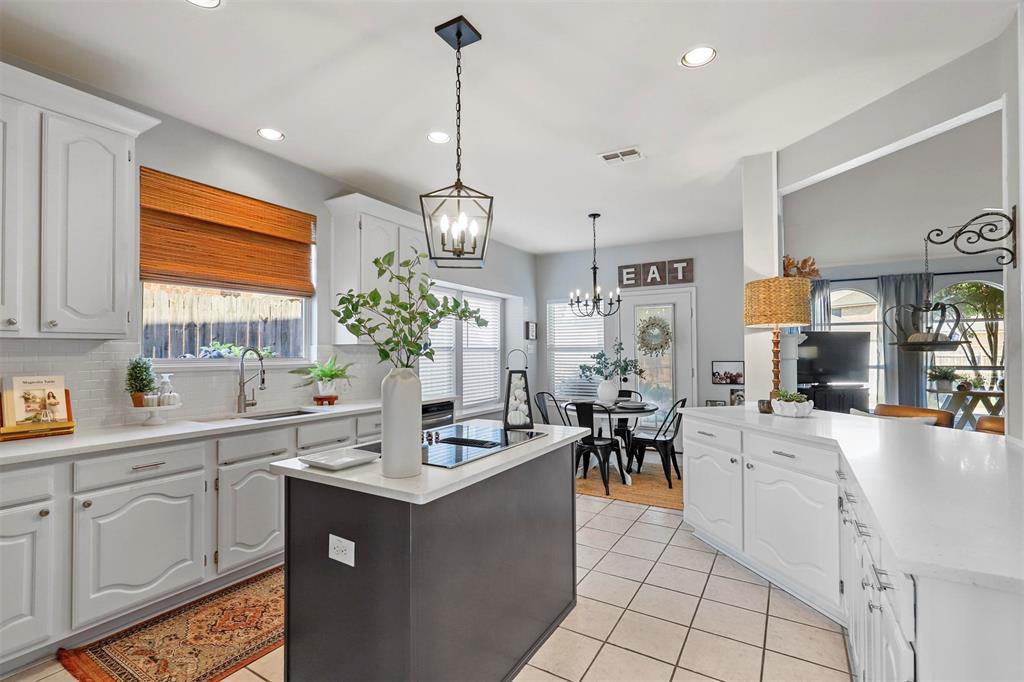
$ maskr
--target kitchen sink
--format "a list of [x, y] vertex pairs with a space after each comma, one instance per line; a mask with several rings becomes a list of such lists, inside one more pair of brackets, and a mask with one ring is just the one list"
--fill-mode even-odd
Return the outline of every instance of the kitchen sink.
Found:
[[317, 413], [316, 411], [308, 410], [290, 410], [288, 411], [278, 412], [253, 416], [241, 415], [240, 418], [259, 421], [279, 419], [289, 417], [308, 415]]

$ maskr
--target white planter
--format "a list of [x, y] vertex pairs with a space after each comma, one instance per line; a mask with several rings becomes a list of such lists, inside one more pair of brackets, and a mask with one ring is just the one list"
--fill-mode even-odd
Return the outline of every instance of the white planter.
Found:
[[934, 380], [934, 386], [935, 390], [941, 392], [951, 392], [953, 388], [953, 384], [952, 380], [945, 379], [947, 380]]
[[324, 382], [318, 381], [316, 383], [316, 395], [321, 396], [337, 395], [336, 390], [336, 380], [333, 380]]
[[773, 399], [771, 402], [774, 414], [780, 416], [799, 418], [809, 417], [813, 409], [814, 405], [812, 399], [802, 403], [794, 402], [786, 402]]
[[598, 386], [597, 393], [598, 401], [606, 403], [613, 403], [618, 396], [620, 381], [617, 379], [606, 379], [601, 381]]
[[387, 478], [405, 478], [419, 475], [422, 467], [422, 411], [421, 382], [412, 368], [394, 368], [384, 378], [381, 385], [382, 401], [382, 473]]

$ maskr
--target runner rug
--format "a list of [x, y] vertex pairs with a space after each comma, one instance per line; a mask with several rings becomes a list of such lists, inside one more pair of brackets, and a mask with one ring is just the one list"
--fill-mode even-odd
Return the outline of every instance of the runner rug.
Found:
[[253, 577], [84, 647], [57, 652], [60, 662], [79, 682], [214, 682], [222, 679], [283, 644], [284, 608], [283, 569], [279, 567]]

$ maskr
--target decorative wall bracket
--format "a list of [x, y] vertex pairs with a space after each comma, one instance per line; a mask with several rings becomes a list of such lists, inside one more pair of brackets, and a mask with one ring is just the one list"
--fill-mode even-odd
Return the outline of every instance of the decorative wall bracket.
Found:
[[[960, 227], [949, 227], [935, 228], [929, 231], [925, 241], [938, 245], [952, 243], [955, 249], [963, 254], [972, 255], [997, 252], [997, 263], [1001, 265], [1010, 265], [1017, 268], [1017, 233], [1016, 229], [1017, 207], [1013, 206], [1008, 214], [1001, 211], [986, 211], [976, 216]], [[1003, 244], [994, 245], [999, 242]]]

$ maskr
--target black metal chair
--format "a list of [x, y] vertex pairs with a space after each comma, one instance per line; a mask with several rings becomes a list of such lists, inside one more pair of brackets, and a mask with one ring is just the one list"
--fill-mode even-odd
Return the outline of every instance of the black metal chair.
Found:
[[631, 471], [633, 459], [637, 460], [638, 472], [642, 469], [644, 456], [648, 448], [653, 448], [658, 451], [662, 461], [664, 473], [668, 482], [668, 487], [672, 488], [670, 463], [680, 481], [681, 475], [676, 456], [674, 441], [678, 432], [681, 421], [681, 414], [677, 411], [686, 405], [686, 397], [675, 402], [657, 430], [638, 428], [633, 431], [631, 440], [632, 445], [628, 455], [629, 467]]
[[548, 400], [553, 405], [563, 426], [568, 426], [569, 424], [567, 417], [563, 412], [553, 394], [549, 392], [537, 392], [534, 397], [534, 401], [545, 424], [552, 424], [548, 409]]
[[612, 415], [608, 407], [592, 402], [575, 402], [567, 405], [567, 412], [570, 404], [574, 409], [578, 425], [590, 429], [591, 434], [580, 439], [576, 447], [576, 468], [578, 469], [584, 456], [586, 457], [583, 473], [585, 479], [590, 463], [590, 455], [594, 454], [597, 458], [600, 471], [606, 494], [610, 495], [609, 484], [609, 477], [610, 459], [612, 451], [616, 454], [617, 462], [623, 484], [626, 484], [625, 471], [622, 460], [622, 454], [618, 439], [614, 437], [603, 437], [595, 416], [595, 412], [603, 412], [609, 424], [613, 424]]
[[[619, 418], [616, 422], [613, 434], [623, 439], [627, 453], [631, 451], [632, 429], [629, 418]], [[619, 389], [618, 394], [618, 400], [636, 400], [642, 402], [643, 398], [642, 394], [637, 391], [629, 389]], [[626, 472], [630, 472], [629, 467]]]

